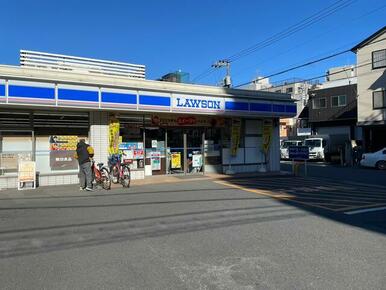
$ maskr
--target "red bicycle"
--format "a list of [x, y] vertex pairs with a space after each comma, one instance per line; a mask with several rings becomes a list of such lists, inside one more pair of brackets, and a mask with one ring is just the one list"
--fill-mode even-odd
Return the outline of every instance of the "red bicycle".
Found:
[[132, 162], [129, 160], [124, 160], [119, 156], [115, 156], [110, 159], [110, 173], [112, 182], [116, 184], [120, 183], [123, 187], [127, 187], [127, 189], [130, 185], [131, 178], [131, 174], [129, 164]]
[[111, 180], [110, 175], [108, 170], [104, 165], [103, 167], [103, 163], [98, 163], [96, 166], [94, 160], [92, 160], [92, 164], [93, 180], [97, 184], [95, 185], [100, 186], [104, 189], [107, 190], [111, 189]]

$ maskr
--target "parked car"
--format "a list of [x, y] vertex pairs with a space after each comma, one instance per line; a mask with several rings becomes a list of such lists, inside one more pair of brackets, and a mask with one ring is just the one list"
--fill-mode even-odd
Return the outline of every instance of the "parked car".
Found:
[[360, 165], [366, 167], [374, 167], [381, 170], [385, 170], [386, 168], [386, 147], [374, 153], [366, 153], [362, 155], [362, 158], [360, 162]]

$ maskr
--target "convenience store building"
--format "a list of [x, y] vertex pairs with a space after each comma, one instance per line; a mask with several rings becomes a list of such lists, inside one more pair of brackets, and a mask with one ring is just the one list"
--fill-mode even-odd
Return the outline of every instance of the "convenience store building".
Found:
[[[279, 118], [296, 116], [296, 106], [290, 96], [285, 94], [158, 81], [144, 79], [144, 67], [136, 65], [129, 67], [123, 63], [109, 62], [32, 52], [21, 52], [28, 61], [19, 66], [0, 66], [0, 188], [15, 188], [17, 183], [17, 167], [20, 160], [35, 160], [39, 186], [78, 183], [77, 162], [72, 158], [78, 138], [85, 138], [95, 149], [95, 161], [107, 164], [109, 155], [124, 151], [126, 159], [131, 159], [132, 179], [146, 178], [151, 175], [170, 174], [201, 174], [205, 172], [236, 172], [278, 171], [280, 167], [279, 136]], [[72, 62], [69, 66], [64, 64]]]

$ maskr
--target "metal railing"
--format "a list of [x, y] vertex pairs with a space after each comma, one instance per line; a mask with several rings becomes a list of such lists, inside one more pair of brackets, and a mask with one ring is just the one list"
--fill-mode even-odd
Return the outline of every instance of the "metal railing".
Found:
[[143, 65], [134, 64], [119, 62], [79, 57], [41, 52], [25, 50], [20, 50], [20, 65], [25, 67], [46, 69], [80, 73], [99, 75], [106, 75], [119, 76], [137, 79], [145, 79], [145, 66]]

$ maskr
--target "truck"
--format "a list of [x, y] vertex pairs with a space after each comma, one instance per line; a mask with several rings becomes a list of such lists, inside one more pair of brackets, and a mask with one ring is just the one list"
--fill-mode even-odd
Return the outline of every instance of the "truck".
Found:
[[327, 161], [328, 163], [334, 159], [339, 159], [343, 156], [346, 142], [350, 142], [350, 137], [346, 134], [331, 134], [329, 135], [316, 135], [308, 136], [304, 141], [304, 145], [309, 147], [309, 157], [310, 159]]

